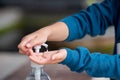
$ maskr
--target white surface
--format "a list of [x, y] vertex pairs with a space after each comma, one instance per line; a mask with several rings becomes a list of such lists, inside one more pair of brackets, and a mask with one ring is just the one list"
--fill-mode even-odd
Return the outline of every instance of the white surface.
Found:
[[0, 80], [4, 79], [6, 77], [12, 73], [16, 70], [18, 69], [23, 65], [28, 62], [28, 58], [26, 56], [22, 55], [18, 54], [20, 53], [15, 53], [14, 51], [14, 53], [0, 52]]
[[120, 43], [117, 43], [117, 54], [120, 54]]
[[5, 9], [1, 9], [0, 12], [0, 29], [4, 29], [8, 27], [10, 26], [8, 25], [12, 25], [19, 21], [22, 15], [22, 11], [20, 9], [16, 8], [3, 8]]
[[92, 80], [111, 80], [108, 78], [92, 78]]

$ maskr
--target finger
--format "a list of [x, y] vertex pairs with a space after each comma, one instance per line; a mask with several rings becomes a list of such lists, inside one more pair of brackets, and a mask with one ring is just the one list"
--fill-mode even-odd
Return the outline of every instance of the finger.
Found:
[[46, 64], [49, 62], [46, 58], [44, 58], [39, 55], [39, 56], [35, 54], [31, 55], [33, 56], [29, 56], [29, 59], [38, 64], [43, 64], [41, 65]]
[[30, 58], [29, 59], [38, 64], [40, 64], [39, 59], [36, 55], [32, 55], [28, 57]]
[[47, 60], [51, 60], [53, 55], [57, 53], [57, 51], [48, 51], [44, 52], [40, 55], [43, 57], [49, 59]]
[[28, 43], [31, 39], [32, 38], [28, 36], [24, 36], [26, 37], [23, 37], [19, 45], [17, 46], [20, 47], [25, 46], [27, 42]]
[[19, 52], [20, 54], [24, 54], [29, 55], [29, 52], [27, 50], [26, 52], [19, 50]]
[[26, 52], [26, 49], [32, 46], [28, 43], [33, 39], [34, 39], [34, 36], [30, 35], [26, 35], [28, 36], [23, 37], [21, 41], [18, 46], [18, 48], [25, 52]]
[[18, 49], [21, 50], [22, 54], [23, 52], [26, 53], [27, 51], [27, 47], [25, 46], [27, 42], [25, 41], [20, 41], [22, 42], [18, 45]]
[[42, 56], [43, 58], [44, 54], [43, 53], [39, 53], [39, 54], [32, 51], [34, 50], [30, 49], [27, 51], [29, 52], [29, 56], [35, 55], [38, 56]]
[[29, 55], [30, 53], [29, 57], [32, 61], [37, 62], [39, 61], [39, 56], [36, 52], [35, 54], [32, 49], [29, 49]]
[[24, 54], [26, 52], [24, 52], [20, 50], [19, 49], [19, 53]]
[[22, 44], [20, 44], [19, 43], [18, 48], [20, 51], [20, 53], [26, 53], [27, 52], [27, 48]]
[[59, 52], [59, 54], [55, 54], [52, 56], [52, 60], [56, 60], [61, 59], [61, 55], [62, 56]]
[[51, 58], [50, 55], [52, 54], [48, 53], [50, 54], [46, 53], [38, 53], [40, 54], [36, 53], [35, 53], [31, 50], [29, 50], [31, 55], [29, 56], [30, 60], [31, 60], [36, 63], [41, 64], [46, 64], [50, 63]]
[[34, 47], [35, 45], [39, 45], [43, 44], [39, 38], [40, 37], [35, 37], [35, 38], [31, 40], [28, 44], [25, 45], [28, 46]]
[[65, 49], [62, 49], [58, 51], [56, 55], [55, 53], [52, 57], [52, 60], [61, 60], [61, 61], [65, 59], [67, 54], [67, 53]]
[[34, 53], [32, 49], [28, 49], [29, 55], [30, 56], [34, 55], [35, 54], [37, 53]]

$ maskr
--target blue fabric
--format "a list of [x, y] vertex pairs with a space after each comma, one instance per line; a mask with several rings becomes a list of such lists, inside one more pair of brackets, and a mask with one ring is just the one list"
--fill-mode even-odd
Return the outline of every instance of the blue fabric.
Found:
[[67, 41], [69, 41], [82, 38], [83, 37], [87, 34], [91, 35], [92, 36], [103, 35], [108, 27], [111, 25], [113, 25], [113, 18], [115, 17], [114, 13], [115, 15], [115, 11], [112, 10], [116, 10], [116, 6], [115, 8], [111, 6], [113, 6], [112, 0], [105, 0], [104, 2], [100, 4], [98, 3], [94, 4], [86, 9], [87, 10], [83, 10], [78, 13], [75, 14], [71, 16], [69, 16], [61, 20], [61, 21], [66, 23], [68, 25], [69, 31], [69, 38], [68, 36]]
[[100, 55], [102, 54], [97, 52], [93, 53], [90, 53], [89, 50], [83, 47], [79, 47], [75, 50], [73, 50], [66, 48], [67, 52], [68, 52], [67, 57], [62, 63], [61, 61], [61, 64], [65, 64], [66, 65], [73, 71], [79, 72], [79, 73], [83, 71], [86, 71], [90, 76], [97, 77], [108, 77], [116, 79], [116, 78], [120, 78], [120, 55], [112, 55], [104, 54]]
[[85, 10], [83, 10], [71, 16], [69, 16], [61, 20], [63, 22], [68, 26], [69, 31], [69, 35], [66, 41], [72, 41], [74, 40], [83, 38], [86, 34], [88, 34], [92, 36], [102, 35], [105, 34], [106, 31], [109, 26], [114, 25], [115, 29], [115, 49], [114, 54], [116, 54], [116, 55], [112, 55], [102, 54], [98, 53], [90, 54], [89, 50], [83, 47], [79, 47], [75, 50], [66, 49], [68, 54], [67, 53], [67, 58], [62, 62], [60, 63], [65, 64], [70, 68], [70, 69], [74, 71], [81, 72], [85, 70], [89, 75], [96, 77], [107, 77], [116, 78], [120, 78], [120, 55], [117, 55], [116, 51], [116, 44], [120, 42], [120, 0], [105, 0], [101, 3], [97, 3], [92, 5]]

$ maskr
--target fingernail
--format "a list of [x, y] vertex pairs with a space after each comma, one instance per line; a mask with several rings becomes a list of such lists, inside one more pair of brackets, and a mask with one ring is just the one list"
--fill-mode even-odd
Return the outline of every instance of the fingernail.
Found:
[[30, 43], [28, 43], [27, 42], [26, 47], [30, 48], [28, 47], [31, 47]]

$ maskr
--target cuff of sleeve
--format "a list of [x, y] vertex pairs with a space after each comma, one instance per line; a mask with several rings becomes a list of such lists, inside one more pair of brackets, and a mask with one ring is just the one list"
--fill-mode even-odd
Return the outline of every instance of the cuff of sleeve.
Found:
[[78, 32], [78, 28], [75, 26], [77, 26], [76, 21], [76, 19], [75, 19], [71, 16], [68, 17], [61, 20], [60, 21], [60, 22], [64, 22], [67, 26], [69, 30], [69, 34], [67, 39], [64, 41], [72, 41], [79, 38], [79, 36], [80, 36]]

